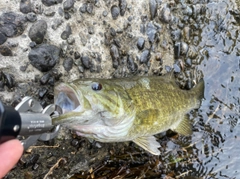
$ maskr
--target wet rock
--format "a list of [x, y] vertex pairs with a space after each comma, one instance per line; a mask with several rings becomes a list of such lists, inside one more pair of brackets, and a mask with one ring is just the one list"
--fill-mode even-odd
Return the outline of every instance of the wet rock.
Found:
[[36, 42], [37, 44], [41, 44], [43, 42], [45, 34], [46, 34], [47, 30], [47, 25], [46, 21], [42, 20], [39, 20], [33, 24], [30, 29], [28, 33], [28, 35], [32, 41]]
[[146, 30], [148, 38], [150, 43], [153, 43], [156, 37], [157, 30], [157, 26], [156, 28], [150, 21], [147, 25], [147, 29]]
[[62, 0], [42, 0], [42, 3], [47, 6], [50, 6], [58, 4], [58, 3], [62, 3]]
[[140, 63], [144, 63], [147, 64], [150, 58], [150, 51], [148, 50], [144, 50], [141, 55], [139, 61], [140, 59]]
[[125, 12], [126, 12], [127, 4], [126, 0], [119, 0], [120, 14], [122, 16], [124, 16]]
[[31, 12], [29, 13], [28, 13], [26, 17], [27, 17], [27, 20], [31, 22], [35, 22], [37, 19], [37, 17], [35, 13]]
[[114, 5], [111, 7], [111, 14], [113, 19], [116, 20], [118, 17], [120, 13], [120, 8], [118, 6]]
[[0, 17], [0, 32], [2, 32], [5, 36], [9, 37], [18, 36], [16, 35], [21, 35], [25, 29], [25, 24], [26, 20], [25, 17], [19, 14], [17, 14], [13, 12], [6, 12], [8, 13], [3, 13]]
[[10, 48], [6, 46], [0, 46], [0, 53], [4, 56], [13, 56], [13, 54]]
[[36, 68], [41, 71], [44, 72], [51, 70], [55, 65], [58, 61], [60, 52], [60, 49], [57, 47], [53, 45], [45, 44], [43, 44], [35, 48], [31, 49], [31, 50], [28, 56], [29, 59], [31, 64]]
[[41, 87], [38, 91], [39, 98], [41, 99], [47, 94], [48, 90], [46, 87]]
[[71, 9], [74, 5], [74, 0], [67, 0], [63, 3], [63, 7], [64, 11], [67, 11]]
[[137, 45], [138, 49], [141, 50], [144, 48], [145, 40], [143, 37], [139, 37], [141, 38], [138, 38]]
[[89, 69], [91, 66], [91, 60], [88, 56], [84, 55], [81, 57], [81, 61], [83, 65], [86, 69]]
[[0, 32], [0, 45], [2, 45], [7, 39], [7, 38], [4, 33]]
[[73, 65], [73, 59], [71, 57], [67, 57], [69, 58], [64, 59], [63, 64], [64, 69], [68, 72], [72, 69]]
[[43, 85], [44, 85], [48, 82], [51, 75], [50, 73], [47, 73], [43, 75], [40, 79], [40, 83]]
[[29, 0], [21, 0], [20, 5], [20, 12], [24, 13], [25, 14], [26, 14], [32, 11], [31, 5], [31, 1]]
[[149, 0], [149, 5], [150, 11], [151, 19], [152, 21], [155, 17], [157, 12], [158, 5], [156, 1], [157, 0]]
[[61, 37], [64, 41], [65, 40], [71, 35], [69, 34], [72, 34], [71, 26], [68, 24], [67, 23], [66, 30], [62, 32]]

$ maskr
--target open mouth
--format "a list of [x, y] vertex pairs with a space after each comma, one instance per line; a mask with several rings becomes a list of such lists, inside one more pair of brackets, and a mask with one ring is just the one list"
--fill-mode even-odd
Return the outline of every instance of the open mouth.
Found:
[[80, 107], [80, 103], [76, 95], [76, 94], [72, 88], [64, 84], [61, 84], [55, 88], [55, 101], [56, 109], [59, 113], [60, 114], [64, 114], [68, 112], [77, 111], [79, 111]]

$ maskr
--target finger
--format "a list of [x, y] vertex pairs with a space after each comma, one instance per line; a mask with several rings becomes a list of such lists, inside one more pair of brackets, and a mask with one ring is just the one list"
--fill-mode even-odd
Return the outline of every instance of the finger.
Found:
[[4, 177], [8, 172], [10, 170], [11, 170], [18, 161], [20, 158], [23, 152], [23, 147], [19, 140], [14, 139], [6, 142], [0, 145], [0, 178]]

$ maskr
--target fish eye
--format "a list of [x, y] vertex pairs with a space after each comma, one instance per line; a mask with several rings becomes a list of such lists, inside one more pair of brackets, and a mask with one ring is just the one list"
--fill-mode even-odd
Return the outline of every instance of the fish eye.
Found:
[[102, 89], [102, 85], [99, 83], [93, 83], [92, 86], [92, 90], [96, 91], [100, 91]]

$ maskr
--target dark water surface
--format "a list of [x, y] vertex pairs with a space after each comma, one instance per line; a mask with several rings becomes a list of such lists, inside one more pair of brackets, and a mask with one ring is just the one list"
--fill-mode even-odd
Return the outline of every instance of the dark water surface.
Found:
[[240, 115], [240, 36], [240, 25], [233, 13], [234, 10], [240, 10], [239, 6], [239, 2], [224, 0], [226, 1], [212, 1], [206, 4], [206, 14], [202, 21], [202, 31], [198, 38], [201, 40], [195, 42], [195, 47], [199, 53], [198, 58], [201, 62], [197, 68], [202, 71], [205, 82], [205, 98], [199, 111], [199, 114], [197, 118], [193, 116], [195, 123], [195, 131], [192, 137], [192, 142], [187, 150], [192, 150], [191, 160], [188, 164], [187, 171], [191, 170], [192, 177], [193, 176], [208, 178], [236, 178], [240, 178], [240, 125], [239, 121]]

